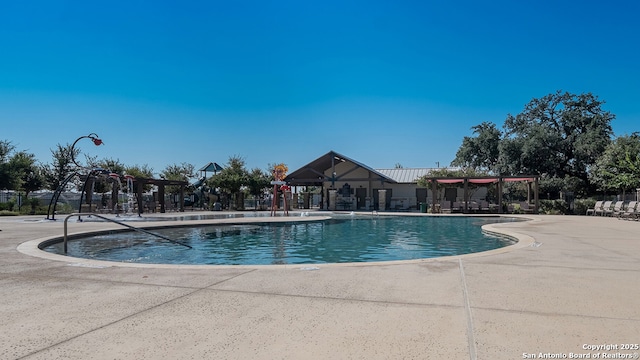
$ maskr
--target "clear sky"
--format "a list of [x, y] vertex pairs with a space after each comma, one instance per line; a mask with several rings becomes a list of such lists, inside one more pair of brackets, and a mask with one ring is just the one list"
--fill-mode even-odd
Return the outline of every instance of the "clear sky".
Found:
[[530, 100], [561, 90], [577, 94], [590, 92], [606, 102], [604, 108], [617, 116], [612, 124], [616, 136], [640, 130], [640, 1], [623, 1], [476, 1], [287, 1], [93, 1], [3, 1], [0, 5], [0, 140], [9, 140], [20, 150], [31, 152], [43, 163], [51, 162], [51, 149], [93, 132], [99, 134], [106, 146], [96, 147], [87, 139], [76, 146], [87, 155], [117, 159], [127, 165], [146, 164], [158, 172], [170, 164], [190, 163], [198, 168], [211, 161], [225, 164], [232, 155], [244, 157], [248, 168], [266, 169], [268, 164], [283, 162], [293, 171], [333, 149], [374, 168], [392, 168], [397, 162], [406, 167], [448, 166], [471, 126], [488, 120], [501, 126], [508, 113], [519, 114]]

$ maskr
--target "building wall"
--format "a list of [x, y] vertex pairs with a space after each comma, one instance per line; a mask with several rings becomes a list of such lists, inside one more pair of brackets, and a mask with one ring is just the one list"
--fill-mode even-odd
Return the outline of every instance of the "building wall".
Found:
[[[421, 189], [427, 193], [426, 203], [432, 204], [434, 200], [431, 188], [420, 188], [417, 183], [393, 183], [381, 182], [376, 175], [361, 167], [357, 167], [354, 163], [348, 161], [342, 162], [337, 161], [335, 165], [336, 177], [340, 178], [334, 182], [328, 181], [323, 182], [323, 208], [333, 208], [339, 204], [338, 209], [347, 210], [373, 210], [377, 203], [378, 194], [373, 192], [379, 189], [385, 189], [391, 192], [391, 196], [386, 205], [387, 210], [414, 210], [419, 209], [421, 200], [417, 196], [417, 189]], [[436, 195], [436, 202], [441, 202], [444, 197], [445, 188], [456, 188], [456, 201], [464, 201], [464, 188], [461, 184], [441, 186]], [[470, 200], [476, 200], [485, 199], [487, 194], [487, 187], [471, 188]], [[362, 205], [358, 208], [357, 189], [364, 189], [366, 200], [358, 202]], [[336, 204], [332, 205], [328, 202], [330, 194], [329, 190], [336, 190]], [[331, 178], [333, 169], [329, 168], [323, 173], [327, 178]], [[343, 191], [345, 184], [349, 184], [349, 194]]]

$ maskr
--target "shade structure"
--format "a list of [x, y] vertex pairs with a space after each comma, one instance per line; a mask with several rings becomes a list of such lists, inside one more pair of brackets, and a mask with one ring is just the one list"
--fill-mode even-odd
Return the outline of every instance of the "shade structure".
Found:
[[[533, 212], [537, 214], [539, 207], [539, 192], [538, 185], [539, 175], [519, 175], [517, 176], [497, 176], [479, 177], [475, 178], [471, 177], [427, 177], [425, 180], [432, 183], [432, 193], [436, 194], [438, 184], [464, 184], [464, 196], [465, 210], [469, 200], [468, 184], [497, 184], [498, 202], [498, 209], [500, 213], [502, 212], [503, 184], [507, 182], [526, 182], [528, 187], [527, 196], [527, 203], [531, 201], [530, 196], [530, 191], [533, 190], [534, 200], [533, 198], [534, 206]], [[436, 201], [433, 201], [432, 206], [432, 212], [436, 212]]]
[[215, 172], [223, 170], [223, 167], [222, 167], [218, 164], [214, 162], [211, 162], [209, 163], [197, 171], [206, 172]]

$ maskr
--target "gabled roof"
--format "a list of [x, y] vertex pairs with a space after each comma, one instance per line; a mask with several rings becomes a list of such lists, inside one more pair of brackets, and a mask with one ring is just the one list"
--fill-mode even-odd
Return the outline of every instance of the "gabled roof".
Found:
[[354, 164], [354, 166], [365, 169], [370, 172], [373, 176], [370, 180], [378, 180], [389, 183], [396, 183], [395, 180], [382, 173], [359, 162], [345, 156], [334, 151], [331, 151], [286, 176], [285, 180], [292, 185], [320, 185], [325, 181], [340, 180], [340, 174], [336, 174], [334, 178], [325, 175], [325, 171], [331, 168], [336, 164], [347, 161]]

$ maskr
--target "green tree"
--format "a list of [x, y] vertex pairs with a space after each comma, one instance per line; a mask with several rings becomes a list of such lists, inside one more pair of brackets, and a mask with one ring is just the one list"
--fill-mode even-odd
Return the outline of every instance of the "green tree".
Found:
[[44, 177], [42, 173], [42, 169], [36, 162], [35, 155], [22, 151], [15, 154], [11, 159], [9, 163], [13, 173], [17, 180], [16, 183], [18, 190], [24, 191], [27, 198], [30, 192], [39, 190], [44, 187]]
[[480, 171], [470, 167], [471, 168], [442, 168], [434, 169], [430, 170], [428, 174], [418, 178], [417, 182], [418, 186], [423, 187], [429, 187], [430, 185], [429, 178], [450, 178], [473, 177], [479, 177], [488, 176], [488, 173], [484, 171]]
[[610, 142], [612, 134], [611, 122], [616, 116], [602, 109], [603, 102], [590, 93], [578, 95], [558, 92], [536, 99], [531, 100], [525, 107], [523, 112], [515, 116], [508, 115], [504, 125], [505, 133], [500, 145], [500, 156], [497, 167], [501, 173], [512, 174], [538, 174], [565, 180], [565, 190], [584, 192], [588, 190], [589, 178], [588, 171]]
[[15, 146], [9, 141], [0, 141], [0, 189], [9, 189], [13, 190], [24, 191], [27, 198], [29, 193], [36, 190], [40, 190], [44, 186], [44, 181], [42, 173], [42, 169], [37, 163], [34, 155], [23, 151], [15, 152]]
[[[139, 165], [127, 166], [125, 169], [125, 173], [134, 177], [135, 178], [153, 178], [153, 169], [146, 164], [144, 165]], [[147, 191], [151, 190], [152, 186], [148, 184], [144, 186], [143, 191]]]
[[[167, 166], [160, 174], [161, 177], [168, 180], [184, 181], [188, 182], [190, 178], [195, 177], [195, 169], [194, 165], [188, 163], [184, 163], [178, 164], [172, 164]], [[178, 194], [180, 187], [178, 186], [168, 186], [166, 189], [167, 192], [171, 194]]]
[[247, 178], [246, 187], [248, 192], [253, 195], [257, 206], [257, 200], [262, 197], [266, 189], [270, 188], [270, 182], [274, 179], [272, 175], [258, 168], [254, 168], [247, 174]]
[[45, 166], [45, 183], [50, 190], [56, 190], [61, 185], [64, 180], [76, 167], [72, 160], [76, 156], [80, 153], [78, 149], [73, 149], [70, 144], [63, 145], [57, 144], [56, 149], [51, 151], [53, 158], [52, 163]]
[[245, 163], [244, 159], [237, 155], [229, 158], [229, 160], [226, 167], [217, 174], [207, 180], [207, 185], [212, 188], [219, 188], [221, 192], [224, 192], [229, 194], [235, 198], [237, 207], [242, 209], [242, 204], [240, 204], [240, 196], [238, 196], [242, 187], [248, 183], [248, 174], [245, 168]]
[[11, 155], [15, 149], [15, 146], [11, 142], [3, 139], [0, 143], [0, 189], [16, 189], [19, 185], [18, 181], [19, 177], [15, 174], [10, 162], [11, 158]]
[[472, 127], [475, 137], [464, 137], [461, 145], [456, 154], [455, 158], [451, 164], [453, 166], [457, 166], [490, 172], [495, 172], [500, 153], [499, 146], [502, 136], [501, 132], [494, 123], [484, 122], [480, 124]]
[[640, 134], [636, 132], [630, 135], [621, 136], [615, 139], [606, 149], [596, 162], [591, 172], [591, 181], [598, 185], [599, 189], [607, 191], [619, 191], [623, 192], [640, 187]]

